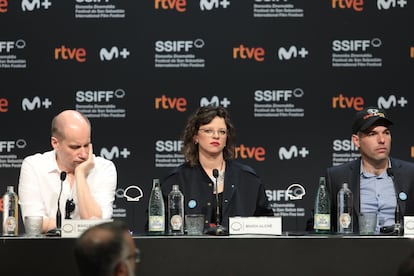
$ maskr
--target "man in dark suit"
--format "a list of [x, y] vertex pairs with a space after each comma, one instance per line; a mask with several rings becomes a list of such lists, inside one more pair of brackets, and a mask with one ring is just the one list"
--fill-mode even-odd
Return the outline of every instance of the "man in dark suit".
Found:
[[[326, 177], [332, 201], [331, 208], [331, 226], [333, 231], [337, 232], [337, 194], [343, 183], [347, 183], [354, 195], [353, 222], [353, 230], [355, 234], [359, 232], [358, 217], [361, 212], [377, 212], [377, 233], [393, 233], [402, 234], [393, 226], [399, 218], [403, 226], [403, 215], [414, 215], [414, 164], [390, 157], [391, 143], [391, 133], [389, 127], [393, 124], [384, 111], [376, 107], [369, 107], [356, 113], [354, 119], [352, 129], [352, 142], [360, 150], [361, 157], [355, 160], [341, 165], [328, 168]], [[397, 204], [400, 210], [400, 215], [395, 216]]]

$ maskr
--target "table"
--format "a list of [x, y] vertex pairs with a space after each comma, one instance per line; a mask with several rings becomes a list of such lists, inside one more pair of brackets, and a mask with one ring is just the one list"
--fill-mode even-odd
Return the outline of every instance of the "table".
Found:
[[[133, 238], [142, 252], [142, 259], [137, 272], [139, 276], [150, 275], [223, 275], [227, 276], [252, 275], [282, 275], [301, 276], [308, 275], [363, 276], [391, 276], [396, 275], [396, 271], [402, 260], [414, 251], [414, 239], [390, 236], [369, 236], [365, 237], [355, 236], [225, 236], [221, 237], [207, 236], [196, 237], [146, 236], [137, 236]], [[23, 237], [1, 237], [0, 246], [0, 257], [2, 268], [1, 275], [77, 275], [76, 266], [73, 255], [74, 239], [50, 237], [32, 239]]]

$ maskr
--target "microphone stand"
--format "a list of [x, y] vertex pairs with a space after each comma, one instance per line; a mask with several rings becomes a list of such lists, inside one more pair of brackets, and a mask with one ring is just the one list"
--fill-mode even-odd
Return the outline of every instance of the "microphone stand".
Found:
[[220, 210], [218, 188], [218, 181], [219, 173], [217, 169], [213, 169], [213, 176], [215, 179], [215, 189], [216, 209], [216, 224], [215, 226], [210, 228], [207, 232], [208, 234], [220, 236], [225, 235], [227, 235], [227, 230], [226, 232], [225, 227], [222, 226], [220, 222]]
[[63, 171], [62, 171], [60, 175], [60, 190], [57, 202], [56, 224], [56, 228], [54, 229], [49, 230], [46, 234], [46, 236], [61, 236], [61, 227], [62, 219], [60, 207], [60, 200], [63, 188], [63, 182], [65, 181], [67, 173]]
[[399, 205], [397, 189], [392, 168], [388, 168], [387, 171], [388, 176], [390, 176], [392, 180], [395, 192], [396, 198], [395, 216], [395, 220], [394, 229], [392, 233], [393, 235], [397, 235], [399, 236], [403, 234], [403, 228], [401, 222], [401, 218], [400, 205]]

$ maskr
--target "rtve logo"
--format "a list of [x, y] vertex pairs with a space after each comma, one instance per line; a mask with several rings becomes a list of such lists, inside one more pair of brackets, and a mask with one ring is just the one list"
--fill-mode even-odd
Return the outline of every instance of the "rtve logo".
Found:
[[32, 11], [41, 9], [42, 6], [44, 8], [42, 9], [47, 9], [53, 4], [48, 0], [22, 0], [21, 5], [22, 11]]
[[4, 53], [3, 52], [5, 49], [6, 53], [10, 53], [13, 49], [21, 49], [25, 48], [26, 44], [26, 43], [24, 40], [20, 39], [16, 41], [0, 41], [0, 53]]
[[377, 0], [377, 6], [378, 10], [386, 10], [399, 7], [399, 8], [403, 8], [408, 4], [406, 0]]
[[341, 94], [338, 95], [340, 96], [336, 96], [332, 98], [332, 108], [336, 109], [337, 108], [343, 109], [352, 108], [355, 110], [360, 111], [363, 109], [364, 105], [364, 98], [360, 97], [350, 97], [344, 96]]
[[262, 147], [248, 147], [242, 144], [238, 147], [235, 147], [235, 158], [248, 159], [254, 159], [257, 161], [261, 161], [259, 162], [265, 161], [265, 157], [266, 153], [265, 149]]
[[405, 107], [406, 104], [408, 104], [408, 102], [404, 97], [400, 97], [398, 100], [395, 95], [391, 95], [387, 98], [389, 99], [385, 99], [383, 96], [379, 97], [377, 103], [378, 107], [385, 109], [388, 109], [392, 107], [397, 107], [397, 105], [401, 107]]
[[414, 47], [410, 47], [410, 58], [414, 58]]
[[177, 152], [181, 152], [184, 145], [184, 142], [181, 140], [158, 140], [157, 142], [156, 140], [155, 146], [156, 152]]
[[279, 48], [278, 53], [278, 59], [281, 60], [290, 60], [294, 58], [300, 58], [304, 59], [309, 53], [306, 48], [302, 47], [299, 50], [297, 46], [291, 45], [288, 50], [286, 48], [282, 47]]
[[51, 105], [52, 107], [52, 102], [47, 98], [41, 99], [40, 97], [36, 96], [31, 100], [27, 98], [23, 98], [22, 103], [22, 110], [25, 111], [32, 111], [36, 109], [40, 109], [43, 107], [44, 109], [48, 109]]
[[358, 149], [353, 143], [350, 139], [345, 139], [341, 140], [339, 139], [335, 139], [333, 142], [333, 151], [337, 151], [335, 152], [342, 151], [357, 151]]
[[332, 0], [332, 8], [334, 9], [338, 8], [343, 9], [351, 9], [351, 8], [356, 11], [359, 12], [363, 11], [364, 5], [364, 0]]
[[303, 147], [299, 149], [298, 146], [294, 145], [293, 145], [288, 149], [284, 147], [280, 147], [278, 153], [280, 161], [281, 160], [288, 160], [299, 157], [299, 154], [302, 158], [306, 158], [307, 155], [309, 155], [309, 150], [305, 147]]
[[84, 91], [80, 90], [76, 92], [76, 101], [79, 102], [109, 102], [110, 100], [115, 98], [120, 99], [124, 98], [126, 93], [123, 89], [118, 89], [114, 91], [110, 90], [106, 91], [98, 90], [90, 90]]
[[201, 39], [196, 39], [193, 41], [190, 40], [186, 41], [182, 40], [174, 41], [162, 41], [160, 40], [155, 42], [155, 51], [159, 53], [166, 52], [189, 52], [193, 47], [197, 48], [201, 48], [204, 47], [205, 42]]
[[218, 107], [218, 106], [222, 106], [226, 108], [229, 106], [230, 106], [231, 103], [226, 97], [221, 100], [220, 100], [218, 96], [213, 96], [209, 101], [206, 97], [202, 97], [200, 100], [200, 106], [206, 106], [210, 105]]
[[345, 52], [357, 51], [362, 50], [360, 51], [365, 51], [370, 47], [380, 47], [382, 43], [382, 42], [379, 38], [375, 38], [371, 40], [334, 40], [332, 43], [332, 50], [338, 52], [340, 51]]
[[205, 10], [209, 10], [216, 9], [221, 8], [219, 7], [226, 9], [229, 5], [230, 7], [230, 1], [226, 0], [200, 0], [200, 8], [202, 11]]
[[179, 12], [185, 12], [186, 10], [187, 3], [186, 0], [154, 0], [155, 8], [157, 10], [161, 9], [166, 10], [174, 10], [174, 9]]
[[233, 50], [233, 59], [250, 59], [250, 60], [254, 59], [255, 61], [262, 62], [264, 61], [265, 53], [265, 52], [264, 48], [260, 47], [246, 47], [242, 44], [241, 43], [239, 47], [234, 47]]
[[300, 98], [304, 96], [304, 92], [301, 88], [297, 88], [293, 90], [284, 90], [280, 89], [276, 90], [256, 90], [254, 93], [254, 100], [258, 102], [273, 102], [277, 101], [278, 102], [282, 100], [287, 101], [293, 97], [298, 98]]
[[104, 157], [105, 159], [112, 160], [116, 158], [120, 158], [121, 155], [126, 160], [131, 153], [127, 148], [123, 148], [122, 150], [118, 147], [117, 146], [113, 146], [110, 151], [107, 148], [103, 147], [100, 152], [100, 156]]
[[0, 113], [4, 113], [8, 112], [8, 104], [9, 106], [8, 99], [6, 98], [0, 98]]
[[101, 48], [99, 52], [99, 56], [101, 61], [107, 61], [105, 60], [111, 61], [111, 60], [120, 58], [127, 59], [127, 58], [130, 54], [130, 53], [127, 48], [122, 48], [121, 51], [118, 47], [114, 46], [109, 50], [108, 50], [105, 48]]
[[8, 9], [8, 0], [0, 0], [0, 13], [7, 13]]
[[75, 48], [71, 49], [63, 45], [59, 48], [55, 48], [55, 52], [54, 56], [55, 60], [60, 60], [58, 59], [67, 60], [75, 60], [78, 62], [82, 63], [86, 61], [86, 50], [83, 48]]
[[170, 98], [164, 95], [160, 97], [155, 98], [155, 109], [164, 109], [166, 110], [171, 109], [175, 109], [180, 112], [184, 112], [188, 109], [186, 109], [187, 103], [187, 99], [182, 97], [176, 98]]
[[10, 152], [14, 149], [16, 148], [20, 149], [25, 148], [27, 144], [25, 140], [21, 139], [19, 139], [15, 141], [0, 141], [0, 152]]

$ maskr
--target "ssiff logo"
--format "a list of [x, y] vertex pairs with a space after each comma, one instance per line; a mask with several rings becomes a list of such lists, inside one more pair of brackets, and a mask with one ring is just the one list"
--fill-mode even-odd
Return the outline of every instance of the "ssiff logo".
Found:
[[8, 0], [0, 0], [0, 13], [7, 13], [8, 9]]

